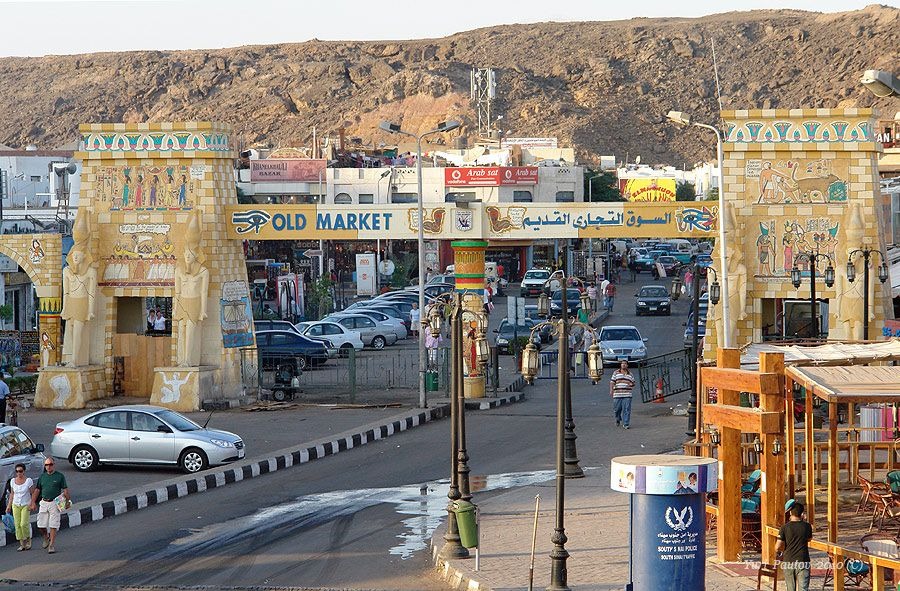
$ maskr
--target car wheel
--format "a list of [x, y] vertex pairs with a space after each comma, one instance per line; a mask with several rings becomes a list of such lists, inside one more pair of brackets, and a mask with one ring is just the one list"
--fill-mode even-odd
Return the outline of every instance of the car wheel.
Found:
[[196, 473], [208, 468], [208, 460], [205, 453], [200, 449], [191, 447], [184, 450], [179, 459], [179, 465], [184, 472], [189, 473]]
[[308, 357], [304, 356], [300, 356], [296, 362], [296, 369], [298, 369], [302, 372], [308, 369], [310, 363]]
[[353, 348], [351, 344], [345, 343], [340, 347], [339, 354], [342, 357], [349, 357], [350, 353], [350, 350]]
[[377, 336], [373, 338], [371, 345], [372, 345], [373, 349], [380, 350], [384, 348], [386, 344], [386, 339], [382, 336]]
[[285, 391], [281, 389], [275, 389], [272, 394], [274, 400], [281, 402], [286, 400], [287, 396]]
[[76, 470], [82, 472], [88, 472], [96, 469], [99, 463], [99, 457], [96, 451], [90, 446], [83, 445], [75, 448], [71, 455], [71, 462]]

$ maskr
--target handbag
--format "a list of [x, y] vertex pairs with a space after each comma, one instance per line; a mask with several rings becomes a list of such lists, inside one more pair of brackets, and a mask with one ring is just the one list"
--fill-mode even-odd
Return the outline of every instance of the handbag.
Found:
[[15, 525], [13, 515], [10, 513], [6, 513], [2, 515], [2, 519], [3, 525], [7, 533], [15, 533]]

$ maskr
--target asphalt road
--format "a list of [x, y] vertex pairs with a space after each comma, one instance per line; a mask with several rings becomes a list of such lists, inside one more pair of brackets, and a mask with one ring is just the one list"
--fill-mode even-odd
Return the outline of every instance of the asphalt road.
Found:
[[[60, 533], [56, 555], [48, 556], [38, 548], [23, 554], [11, 548], [0, 549], [0, 578], [85, 589], [100, 585], [269, 585], [369, 589], [443, 589], [432, 576], [426, 544], [443, 515], [449, 459], [449, 421], [439, 421], [373, 444], [297, 467]], [[527, 402], [467, 415], [468, 443], [476, 502], [507, 487], [550, 480], [554, 466], [555, 380], [541, 380], [529, 390]], [[668, 414], [670, 404], [687, 401], [685, 393], [665, 404], [635, 404], [631, 431], [616, 429], [606, 381], [594, 387], [585, 380], [573, 380], [573, 405], [581, 466], [607, 473], [613, 455], [662, 452], [678, 448], [684, 439], [686, 418]], [[650, 355], [679, 349], [687, 302], [678, 301], [673, 317], [635, 318], [628, 284], [623, 285], [611, 323], [635, 324], [649, 338]], [[577, 561], [578, 548], [603, 542], [598, 539], [570, 539], [567, 547]], [[538, 542], [542, 557], [550, 550], [549, 539]], [[103, 479], [110, 475], [106, 471], [87, 476]]]

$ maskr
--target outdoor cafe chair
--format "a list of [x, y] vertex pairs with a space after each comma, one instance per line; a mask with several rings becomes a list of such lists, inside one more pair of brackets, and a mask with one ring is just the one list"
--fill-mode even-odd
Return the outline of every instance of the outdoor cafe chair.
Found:
[[886, 483], [873, 482], [865, 478], [859, 473], [857, 477], [861, 495], [856, 514], [858, 515], [861, 511], [865, 511], [873, 506], [871, 495], [873, 491], [880, 491], [885, 492], [890, 491], [890, 487]]
[[[853, 588], [861, 589], [868, 588], [867, 582], [871, 574], [871, 570], [868, 564], [862, 561], [853, 559], [843, 559], [844, 584], [844, 589]], [[822, 589], [825, 590], [829, 583], [833, 581], [833, 567], [834, 555], [828, 552], [828, 566], [823, 581]]]
[[761, 552], [761, 530], [761, 517], [759, 513], [751, 512], [742, 512], [741, 546], [743, 550], [757, 552]]
[[875, 524], [878, 519], [878, 532], [884, 528], [885, 520], [896, 524], [900, 524], [900, 498], [888, 491], [872, 490], [870, 497], [873, 502], [875, 507], [869, 529], [870, 532]]
[[748, 479], [742, 484], [741, 491], [743, 493], [749, 492], [751, 493], [756, 492], [759, 488], [761, 483], [762, 473], [761, 469], [757, 469], [752, 472], [748, 477]]
[[[893, 559], [895, 560], [900, 559], [900, 552], [896, 538], [882, 533], [870, 533], [862, 536], [860, 540], [860, 544], [863, 550], [868, 554], [879, 557]], [[893, 580], [893, 569], [885, 569], [885, 576], [886, 580]]]

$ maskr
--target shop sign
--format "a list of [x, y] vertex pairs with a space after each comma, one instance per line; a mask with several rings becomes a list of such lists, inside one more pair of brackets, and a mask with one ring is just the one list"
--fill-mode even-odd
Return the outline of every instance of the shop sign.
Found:
[[549, 148], [554, 149], [558, 148], [558, 139], [554, 137], [537, 138], [527, 137], [510, 137], [501, 139], [501, 148], [507, 148], [516, 145], [525, 148]]
[[445, 185], [450, 186], [501, 186], [534, 185], [538, 183], [538, 167], [449, 167], [445, 169]]
[[671, 202], [676, 201], [676, 179], [672, 178], [621, 178], [619, 182], [620, 191], [625, 199], [632, 202]]
[[269, 158], [271, 159], [250, 160], [251, 182], [316, 182], [325, 180], [326, 160], [322, 159], [305, 159]]

